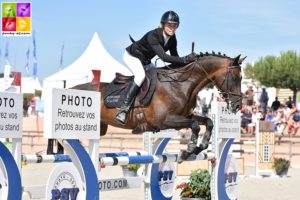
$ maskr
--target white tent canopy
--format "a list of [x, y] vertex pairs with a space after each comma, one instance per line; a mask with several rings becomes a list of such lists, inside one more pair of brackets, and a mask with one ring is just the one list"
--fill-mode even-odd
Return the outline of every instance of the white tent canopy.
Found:
[[34, 94], [35, 92], [35, 90], [40, 90], [41, 92], [42, 88], [42, 87], [38, 78], [30, 77], [22, 77], [22, 93], [29, 93]]
[[111, 82], [114, 77], [116, 72], [119, 72], [125, 75], [132, 75], [128, 68], [121, 64], [117, 61], [107, 52], [102, 43], [97, 33], [94, 33], [93, 37], [90, 42], [88, 46], [81, 56], [73, 63], [62, 70], [44, 79], [43, 84], [44, 88], [52, 88], [54, 87], [59, 88], [63, 88], [65, 83], [65, 87], [69, 88], [78, 84], [90, 82], [93, 78], [92, 70], [101, 70], [101, 82]]

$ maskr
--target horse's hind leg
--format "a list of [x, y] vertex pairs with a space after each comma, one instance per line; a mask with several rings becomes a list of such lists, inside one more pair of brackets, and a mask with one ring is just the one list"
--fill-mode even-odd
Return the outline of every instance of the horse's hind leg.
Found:
[[104, 136], [106, 134], [108, 127], [108, 125], [101, 122], [100, 125], [100, 136]]

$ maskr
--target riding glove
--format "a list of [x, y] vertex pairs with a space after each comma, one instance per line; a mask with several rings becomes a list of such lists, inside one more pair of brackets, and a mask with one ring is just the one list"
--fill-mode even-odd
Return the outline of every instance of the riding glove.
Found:
[[197, 54], [193, 52], [194, 53], [192, 53], [188, 55], [183, 57], [184, 63], [187, 64], [195, 61], [196, 59], [197, 61]]

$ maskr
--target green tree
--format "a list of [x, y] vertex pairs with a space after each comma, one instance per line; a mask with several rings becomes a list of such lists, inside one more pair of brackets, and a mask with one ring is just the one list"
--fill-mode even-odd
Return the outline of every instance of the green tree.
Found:
[[300, 89], [300, 55], [293, 51], [288, 51], [286, 52], [282, 52], [280, 56], [276, 57], [277, 56], [269, 56], [263, 57], [252, 66], [248, 64], [245, 69], [245, 73], [246, 77], [248, 77], [258, 81], [263, 85], [268, 87], [285, 88], [290, 88], [293, 92], [293, 98], [295, 103], [297, 93]]
[[247, 63], [244, 69], [244, 73], [246, 78], [255, 79], [254, 71], [253, 70], [253, 66], [249, 63]]

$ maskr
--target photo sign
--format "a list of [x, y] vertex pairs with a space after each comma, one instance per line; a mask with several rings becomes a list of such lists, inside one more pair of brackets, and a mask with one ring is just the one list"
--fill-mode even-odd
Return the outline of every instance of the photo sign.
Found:
[[215, 127], [219, 128], [216, 130], [218, 137], [219, 138], [240, 138], [240, 132], [241, 116], [240, 111], [236, 113], [231, 112], [231, 110], [227, 108], [227, 103], [225, 102], [212, 102], [212, 108], [211, 106], [212, 115], [215, 119], [215, 122], [214, 127]]
[[54, 88], [48, 91], [47, 99], [45, 99], [44, 124], [45, 129], [44, 132], [46, 138], [74, 139], [100, 139], [100, 92], [78, 90], [68, 89], [60, 89]]
[[0, 92], [0, 138], [21, 138], [22, 136], [23, 114], [23, 98], [22, 94], [16, 93]]

